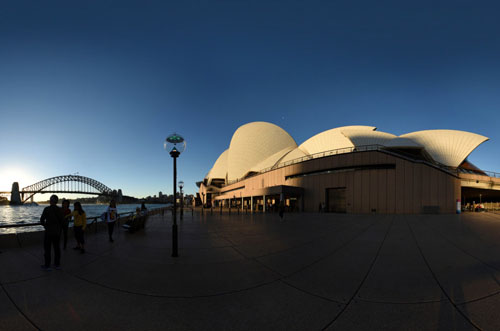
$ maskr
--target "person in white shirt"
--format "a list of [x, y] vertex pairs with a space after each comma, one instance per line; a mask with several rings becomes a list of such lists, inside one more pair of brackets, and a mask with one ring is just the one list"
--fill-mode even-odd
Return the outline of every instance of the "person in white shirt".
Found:
[[114, 242], [113, 237], [112, 237], [115, 224], [116, 220], [118, 219], [118, 215], [115, 200], [111, 200], [109, 206], [106, 211], [106, 220], [108, 227], [109, 240], [110, 242]]

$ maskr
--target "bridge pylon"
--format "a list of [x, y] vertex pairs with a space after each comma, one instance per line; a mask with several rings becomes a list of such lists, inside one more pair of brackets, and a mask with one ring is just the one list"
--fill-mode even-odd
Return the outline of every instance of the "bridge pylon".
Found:
[[18, 182], [14, 182], [12, 185], [11, 194], [10, 205], [21, 205], [22, 203], [21, 197], [20, 195], [19, 186]]

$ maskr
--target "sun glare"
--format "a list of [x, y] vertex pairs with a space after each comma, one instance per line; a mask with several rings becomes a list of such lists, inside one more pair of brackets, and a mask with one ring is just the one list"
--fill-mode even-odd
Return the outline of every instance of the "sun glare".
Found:
[[10, 167], [6, 168], [0, 168], [0, 191], [10, 191], [12, 187], [12, 182], [19, 182], [19, 188], [21, 189], [24, 187], [35, 183], [35, 179], [28, 172], [21, 168], [15, 167]]

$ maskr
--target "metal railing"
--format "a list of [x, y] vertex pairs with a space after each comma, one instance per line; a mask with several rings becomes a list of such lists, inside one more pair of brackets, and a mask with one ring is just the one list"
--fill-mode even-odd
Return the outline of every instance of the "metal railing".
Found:
[[[407, 159], [410, 158], [415, 159], [407, 155], [404, 155], [379, 144], [374, 144], [370, 145], [364, 145], [352, 147], [342, 148], [326, 151], [308, 155], [294, 159], [279, 163], [271, 167], [265, 168], [259, 171], [234, 180], [229, 180], [226, 185], [227, 186], [264, 173], [291, 165], [306, 161], [330, 156], [355, 152], [378, 151], [383, 150], [383, 151], [398, 155]], [[431, 160], [423, 160], [417, 159], [416, 161], [425, 163], [440, 168], [449, 172], [464, 173], [458, 168], [452, 168]], [[491, 178], [500, 178], [500, 173], [489, 171], [481, 171]], [[478, 173], [472, 173], [474, 174], [481, 175]]]
[[294, 159], [279, 163], [271, 167], [266, 168], [254, 173], [254, 174], [240, 178], [228, 181], [227, 186], [241, 181], [254, 176], [291, 165], [299, 163], [310, 160], [331, 156], [335, 155], [351, 153], [355, 152], [376, 151], [383, 149], [385, 146], [377, 144], [373, 144], [371, 145], [365, 145], [353, 147], [342, 148], [321, 152], [308, 155]]

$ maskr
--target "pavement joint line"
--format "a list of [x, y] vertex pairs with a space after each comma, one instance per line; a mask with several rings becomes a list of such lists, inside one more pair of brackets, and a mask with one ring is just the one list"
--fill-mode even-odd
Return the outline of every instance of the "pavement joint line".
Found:
[[294, 289], [309, 295], [315, 297], [331, 302], [339, 304], [344, 304], [344, 303], [319, 295], [313, 293], [300, 288], [291, 284], [285, 280], [287, 276], [271, 268], [257, 259], [257, 256], [256, 258], [252, 258], [248, 257], [235, 248], [233, 246], [233, 249], [247, 259], [251, 260], [259, 264], [265, 268], [278, 275], [279, 277], [277, 280], [290, 287]]
[[500, 290], [496, 292], [482, 297], [462, 302], [456, 304], [459, 305], [465, 305], [467, 304], [476, 302], [484, 300], [489, 298], [492, 297], [496, 296], [500, 294]]
[[[236, 248], [237, 245], [230, 239], [221, 234], [219, 231], [214, 231], [214, 234], [220, 238], [225, 240], [232, 244], [232, 248], [239, 254], [245, 258], [245, 259], [253, 261], [259, 264], [265, 268], [279, 276], [279, 278], [275, 281], [279, 281], [286, 285], [299, 291], [309, 295], [315, 297], [337, 304], [344, 305], [345, 303], [310, 292], [293, 285], [284, 279], [288, 277], [295, 273], [293, 273], [287, 276], [271, 268], [262, 262], [258, 260], [261, 256], [255, 257], [249, 257]], [[324, 257], [306, 266], [306, 268], [318, 262], [323, 259], [328, 257], [334, 254], [338, 251], [343, 248], [354, 240], [362, 234], [376, 222], [372, 222], [369, 226], [342, 245], [335, 249], [334, 251], [329, 253]], [[282, 253], [281, 251], [273, 253], [274, 254]], [[323, 235], [325, 236], [320, 236], [320, 238], [326, 237], [328, 235]], [[305, 245], [302, 244], [297, 246], [299, 247]], [[298, 247], [295, 246], [290, 249]], [[290, 250], [286, 249], [285, 251]], [[301, 269], [300, 271], [305, 269]]]
[[411, 225], [410, 225], [408, 221], [406, 221], [407, 225], [409, 228], [413, 238], [422, 257], [429, 270], [435, 281], [440, 288], [442, 292], [453, 306], [457, 312], [465, 318], [472, 326], [478, 330], [482, 330], [479, 326], [474, 323], [456, 304], [445, 290], [432, 269], [423, 252], [417, 240], [414, 232]]
[[280, 281], [286, 285], [299, 291], [309, 295], [315, 297], [334, 303], [341, 305], [345, 305], [346, 303], [329, 298], [325, 296], [319, 295], [303, 289], [292, 284], [288, 282], [283, 278], [280, 279]]
[[338, 247], [333, 250], [322, 257], [305, 266], [304, 266], [286, 276], [290, 277], [300, 272], [301, 272], [315, 264], [316, 264], [332, 256], [342, 249], [349, 245], [351, 243], [363, 234], [370, 228], [378, 221], [374, 221], [360, 232], [356, 234], [351, 238]]
[[388, 301], [380, 300], [376, 300], [364, 298], [357, 296], [355, 300], [371, 303], [389, 304], [394, 305], [414, 305], [429, 304], [438, 303], [446, 301], [447, 300], [434, 300], [422, 301], [404, 302]]
[[[473, 236], [479, 239], [480, 242], [485, 243], [484, 239], [469, 226], [470, 225], [464, 224], [462, 221], [462, 225], [466, 227]], [[498, 245], [494, 244], [487, 245], [485, 244], [486, 247], [499, 247]]]
[[[500, 271], [500, 268], [499, 268], [484, 261], [480, 258], [471, 253], [464, 249], [454, 242], [448, 238], [437, 229], [431, 226], [427, 225], [426, 226], [423, 222], [423, 225], [432, 229], [433, 230], [453, 246], [464, 253], [465, 254], [480, 262], [486, 266], [494, 270], [499, 271]], [[497, 284], [500, 286], [500, 282], [494, 274], [492, 274], [492, 276]]]
[[41, 330], [41, 328], [36, 325], [21, 309], [16, 303], [10, 295], [7, 290], [2, 283], [0, 283], [0, 287], [1, 287], [3, 291], [14, 306], [18, 312], [22, 315], [27, 322], [36, 329], [39, 330]]
[[351, 297], [342, 309], [337, 314], [334, 319], [322, 328], [322, 330], [325, 330], [334, 324], [338, 319], [345, 311], [357, 295], [366, 280], [377, 260], [379, 256], [381, 250], [387, 238], [394, 221], [394, 216], [392, 216], [391, 221], [387, 229], [384, 237], [379, 246], [375, 255], [364, 277]]
[[[283, 253], [287, 251], [305, 246], [309, 245], [313, 243], [318, 240], [321, 240], [328, 237], [330, 233], [324, 235], [316, 237], [309, 241], [295, 246], [278, 251], [265, 254], [258, 256], [254, 257], [257, 258], [261, 258], [271, 256], [277, 254]], [[344, 232], [349, 230], [351, 230], [346, 227], [339, 232]]]
[[[288, 275], [285, 275], [269, 267], [257, 259], [261, 258], [260, 256], [251, 258], [242, 253], [241, 251], [236, 248], [236, 244], [226, 237], [220, 235], [220, 238], [224, 239], [231, 243], [234, 250], [245, 258], [251, 260], [253, 260], [260, 264], [271, 271], [277, 274], [283, 278], [287, 278], [294, 275], [327, 258], [332, 256], [345, 247], [364, 233], [378, 221], [374, 221], [360, 232], [356, 234], [350, 239], [338, 247], [333, 250], [322, 257], [303, 267], [293, 272]], [[274, 254], [280, 253], [279, 251]]]
[[281, 279], [276, 279], [249, 287], [241, 289], [234, 290], [211, 294], [201, 295], [184, 296], [176, 295], [163, 295], [150, 293], [146, 293], [136, 292], [128, 290], [117, 288], [99, 283], [98, 282], [89, 280], [85, 278], [63, 270], [63, 272], [75, 278], [93, 285], [105, 288], [111, 290], [123, 293], [131, 294], [139, 296], [152, 297], [158, 298], [173, 299], [189, 299], [208, 298], [224, 296], [252, 290], [278, 282]]
[[[422, 223], [423, 225], [432, 229], [433, 230], [452, 245], [467, 255], [475, 259], [490, 268], [495, 270], [500, 271], [500, 269], [493, 265], [491, 265], [462, 248], [455, 243], [444, 235], [438, 230], [434, 227], [427, 225], [424, 223]], [[497, 295], [500, 294], [500, 290], [498, 290], [490, 294], [474, 299], [466, 301], [461, 302], [457, 302], [457, 305], [464, 305], [469, 303], [481, 301], [483, 300]], [[500, 286], [500, 282], [494, 274], [492, 274], [492, 276], [495, 281]], [[483, 241], [479, 238], [482, 243]]]

